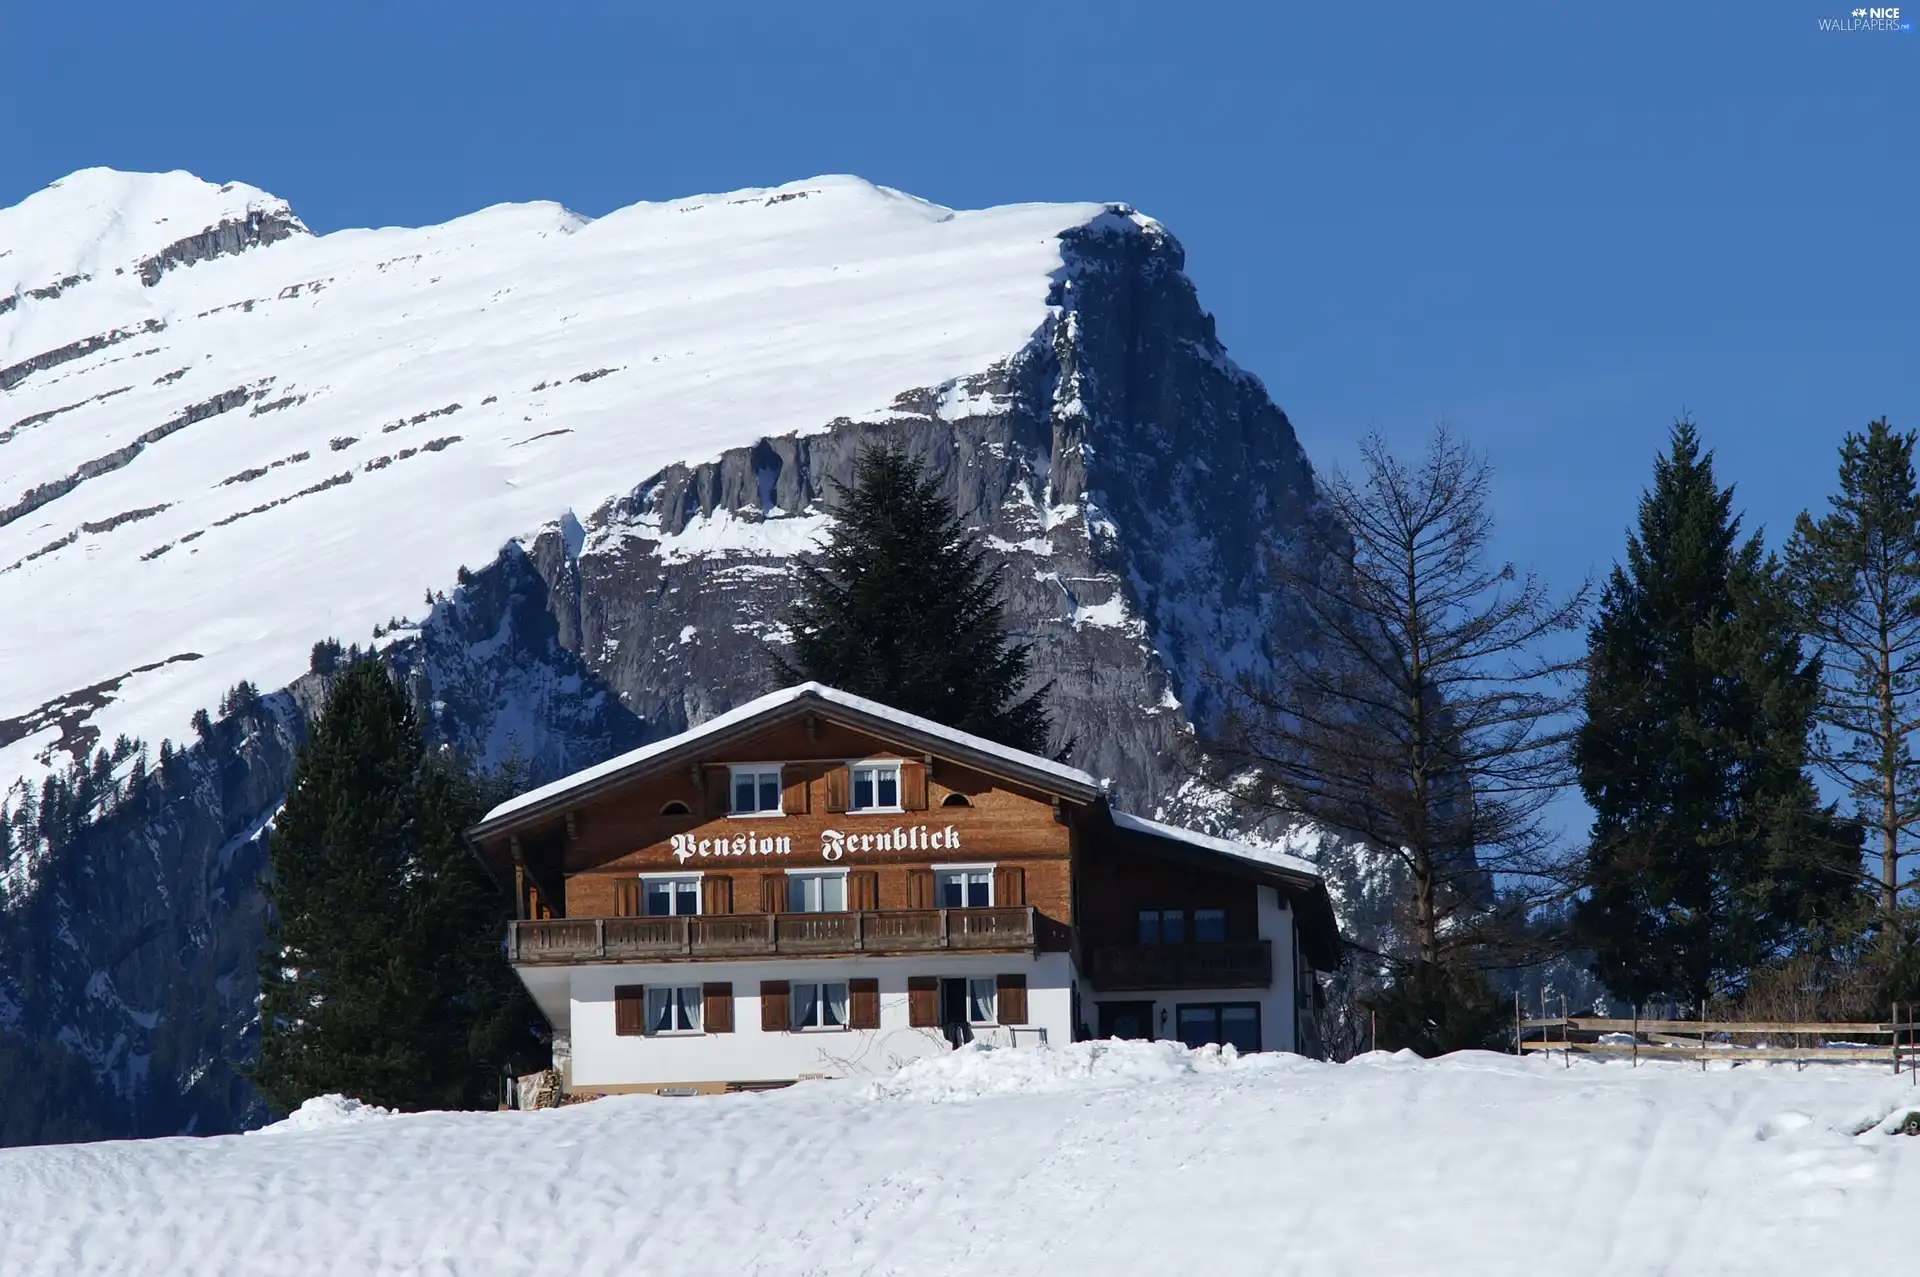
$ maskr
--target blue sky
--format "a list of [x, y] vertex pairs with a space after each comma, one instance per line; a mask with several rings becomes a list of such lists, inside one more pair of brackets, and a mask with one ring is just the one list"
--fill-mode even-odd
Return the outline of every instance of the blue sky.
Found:
[[73, 4], [12, 0], [4, 19], [8, 69], [0, 78], [0, 204], [92, 163], [245, 180], [287, 197], [315, 229], [442, 220], [495, 201], [552, 198], [594, 215], [628, 203], [847, 170], [957, 207], [1040, 199], [1125, 199], [1171, 226], [1234, 357], [1265, 378], [1318, 464], [1342, 463], [1369, 424], [1413, 448], [1442, 415], [1494, 455], [1506, 547], [1562, 583], [1611, 564], [1667, 425], [1684, 409], [1700, 423], [1752, 521], [1783, 533], [1794, 512], [1824, 496], [1841, 432], [1880, 414], [1920, 427], [1920, 265], [1913, 233], [1920, 180], [1920, 34], [1822, 35], [1815, 19], [1851, 11], [1841, 0], [1729, 5], [1392, 5], [1050, 3], [589, 5], [569, 3]]

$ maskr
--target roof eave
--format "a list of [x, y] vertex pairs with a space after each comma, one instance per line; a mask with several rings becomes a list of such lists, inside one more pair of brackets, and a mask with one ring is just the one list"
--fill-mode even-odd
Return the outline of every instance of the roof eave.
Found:
[[849, 707], [808, 692], [761, 715], [695, 738], [589, 782], [490, 820], [483, 820], [468, 831], [468, 838], [478, 840], [547, 820], [641, 776], [687, 762], [689, 756], [704, 753], [787, 720], [812, 715], [885, 736], [991, 774], [1087, 804], [1102, 798], [1104, 789], [1039, 769], [1010, 765], [1006, 758]]

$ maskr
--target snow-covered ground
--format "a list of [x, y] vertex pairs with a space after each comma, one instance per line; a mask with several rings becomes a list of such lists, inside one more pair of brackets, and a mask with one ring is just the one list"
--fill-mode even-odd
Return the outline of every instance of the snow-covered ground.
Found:
[[700, 1099], [615, 1098], [546, 1113], [392, 1115], [322, 1099], [279, 1126], [252, 1135], [0, 1151], [0, 1271], [14, 1277], [90, 1274], [883, 1274], [1399, 1274], [1792, 1275], [1896, 1271], [1920, 1209], [1920, 1139], [1891, 1133], [1920, 1091], [1882, 1069], [1841, 1066], [1720, 1069], [1575, 1063], [1467, 1053], [1431, 1063], [1379, 1054], [1340, 1066], [1277, 1055], [1239, 1058], [1163, 1044], [1090, 1043], [1050, 1052], [965, 1052], [916, 1064], [884, 1083], [810, 1083], [780, 1093]]

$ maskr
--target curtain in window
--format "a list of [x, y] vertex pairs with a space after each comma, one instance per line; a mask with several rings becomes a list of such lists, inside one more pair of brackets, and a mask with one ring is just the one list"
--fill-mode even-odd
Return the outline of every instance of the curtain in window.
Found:
[[666, 1032], [672, 1029], [672, 1009], [671, 998], [672, 990], [660, 987], [648, 987], [646, 992], [648, 1032]]
[[796, 1027], [809, 1027], [815, 1024], [818, 1004], [819, 985], [807, 983], [793, 984], [792, 993], [794, 1001], [794, 1023]]
[[673, 990], [679, 1011], [679, 1028], [696, 1032], [700, 1031], [702, 1024], [703, 1001], [702, 990], [696, 985]]
[[974, 978], [969, 980], [969, 995], [968, 1018], [971, 1022], [989, 1024], [997, 1022], [996, 995], [996, 981], [992, 978]]
[[840, 1027], [846, 1025], [848, 1018], [848, 985], [844, 983], [830, 983], [823, 986], [826, 1016], [824, 1023], [831, 1027]]

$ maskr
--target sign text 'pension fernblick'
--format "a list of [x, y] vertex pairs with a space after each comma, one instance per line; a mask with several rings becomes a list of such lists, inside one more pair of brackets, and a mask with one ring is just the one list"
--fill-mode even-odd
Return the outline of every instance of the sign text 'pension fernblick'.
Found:
[[[960, 831], [951, 824], [935, 830], [924, 824], [862, 833], [827, 828], [820, 833], [820, 857], [834, 863], [850, 852], [957, 851], [961, 845]], [[751, 832], [703, 839], [690, 834], [675, 834], [670, 841], [671, 854], [682, 864], [696, 858], [764, 856], [787, 856], [793, 854], [791, 835], [765, 836]]]

